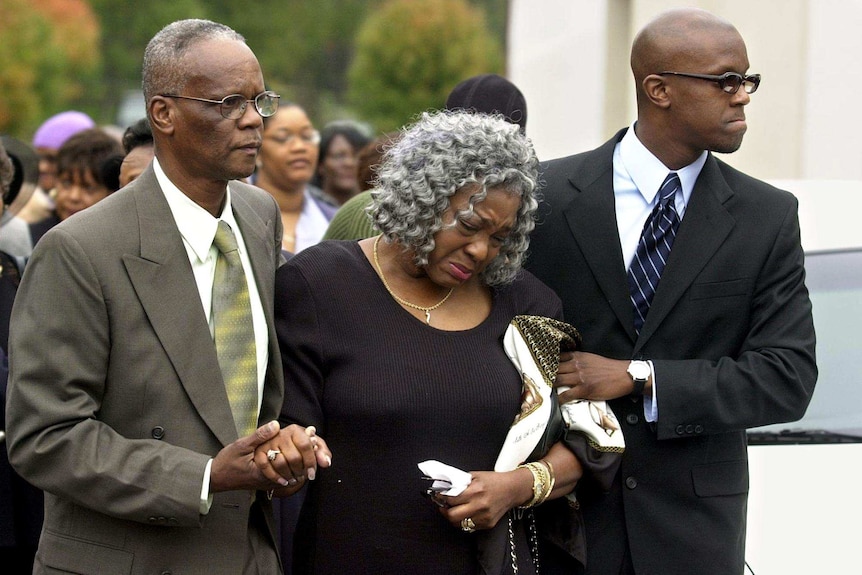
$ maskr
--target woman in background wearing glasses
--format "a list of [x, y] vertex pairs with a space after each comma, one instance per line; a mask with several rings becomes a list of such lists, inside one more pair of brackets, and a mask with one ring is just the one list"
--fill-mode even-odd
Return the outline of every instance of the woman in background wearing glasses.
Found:
[[252, 182], [270, 193], [276, 200], [279, 206], [284, 230], [283, 237], [283, 248], [287, 251], [296, 253], [320, 241], [338, 207], [319, 198], [309, 184], [316, 171], [320, 134], [314, 127], [303, 108], [294, 103], [282, 102], [275, 115], [264, 119], [263, 141], [257, 161], [257, 168]]

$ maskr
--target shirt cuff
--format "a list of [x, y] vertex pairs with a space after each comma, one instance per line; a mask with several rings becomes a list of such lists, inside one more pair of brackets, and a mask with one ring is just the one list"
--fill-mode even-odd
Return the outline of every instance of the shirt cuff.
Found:
[[657, 392], [657, 384], [654, 366], [652, 361], [647, 361], [650, 368], [652, 385], [651, 386], [651, 395], [644, 395], [644, 416], [647, 422], [653, 423], [657, 421], [658, 417]]
[[213, 461], [211, 458], [206, 465], [204, 474], [199, 507], [199, 511], [201, 515], [207, 515], [211, 507], [213, 501], [213, 497], [209, 492], [209, 485], [211, 472], [211, 468]]

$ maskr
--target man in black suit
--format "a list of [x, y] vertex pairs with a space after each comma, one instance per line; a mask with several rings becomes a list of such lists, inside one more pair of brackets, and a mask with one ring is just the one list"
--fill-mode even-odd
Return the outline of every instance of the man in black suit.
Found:
[[[816, 382], [815, 337], [804, 269], [795, 197], [735, 170], [711, 155], [738, 150], [746, 128], [744, 109], [761, 78], [751, 74], [744, 40], [731, 24], [703, 10], [683, 9], [662, 13], [638, 34], [632, 46], [631, 63], [637, 89], [638, 120], [598, 149], [544, 164], [544, 212], [533, 234], [528, 268], [563, 298], [566, 319], [578, 327], [584, 338], [582, 351], [564, 355], [558, 385], [572, 386], [561, 398], [608, 399], [622, 424], [627, 447], [611, 491], [599, 492], [583, 480], [578, 493], [587, 526], [587, 574], [724, 575], [743, 572], [748, 478], [746, 428], [797, 419], [804, 414]], [[665, 252], [643, 253], [641, 234], [663, 196], [673, 229], [660, 238]], [[671, 172], [679, 177], [668, 195], [657, 192]], [[641, 274], [629, 277], [631, 267], [648, 271], [652, 287], [645, 286]]]

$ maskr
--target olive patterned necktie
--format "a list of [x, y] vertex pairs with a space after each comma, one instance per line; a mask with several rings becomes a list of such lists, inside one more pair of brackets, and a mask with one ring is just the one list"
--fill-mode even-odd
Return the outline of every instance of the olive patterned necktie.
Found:
[[240, 258], [237, 241], [229, 225], [220, 219], [213, 243], [218, 250], [212, 294], [212, 313], [215, 345], [231, 409], [239, 436], [249, 435], [256, 429], [258, 415], [258, 388], [256, 348], [248, 286]]
[[677, 174], [672, 172], [666, 177], [659, 190], [659, 201], [646, 221], [632, 262], [628, 274], [631, 300], [634, 307], [635, 331], [639, 333], [644, 323], [663, 270], [667, 262], [680, 220], [674, 202], [675, 195], [681, 188], [681, 183]]

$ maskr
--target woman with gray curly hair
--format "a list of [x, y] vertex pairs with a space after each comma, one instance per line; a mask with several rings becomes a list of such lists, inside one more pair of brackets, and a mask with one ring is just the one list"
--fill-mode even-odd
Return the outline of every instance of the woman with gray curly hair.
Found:
[[[543, 458], [550, 476], [540, 478], [527, 466], [504, 472], [491, 471], [522, 403], [522, 381], [500, 343], [513, 317], [525, 314], [562, 318], [561, 302], [553, 292], [521, 268], [536, 210], [537, 160], [530, 141], [515, 126], [498, 117], [466, 112], [427, 112], [384, 153], [371, 213], [381, 235], [358, 241], [325, 241], [298, 254], [279, 270], [276, 281], [276, 325], [287, 383], [281, 422], [315, 426], [326, 437], [334, 458], [332, 467], [320, 470], [310, 487], [297, 527], [293, 573], [438, 574], [537, 573], [535, 531], [509, 511], [570, 493], [582, 472], [576, 457], [561, 444], [554, 444]], [[432, 459], [468, 471], [466, 488], [458, 495], [438, 493], [423, 479], [417, 464]]]
[[463, 214], [458, 214], [458, 220], [470, 220], [475, 205], [487, 199], [489, 190], [499, 189], [518, 201], [514, 223], [507, 231], [496, 256], [482, 272], [485, 281], [490, 287], [511, 282], [521, 267], [529, 242], [528, 237], [534, 226], [534, 217], [537, 207], [536, 193], [538, 161], [528, 139], [517, 136], [517, 126], [503, 122], [501, 118], [484, 114], [442, 112], [437, 114], [425, 114], [421, 121], [403, 135], [400, 142], [388, 150], [378, 173], [378, 188], [372, 192], [372, 210], [374, 223], [388, 241], [398, 243], [414, 252], [414, 263], [420, 268], [428, 265], [428, 256], [435, 248], [434, 235], [446, 227], [456, 226], [455, 222], [444, 222], [443, 218], [453, 196], [462, 189], [470, 188], [476, 193], [471, 193]]

